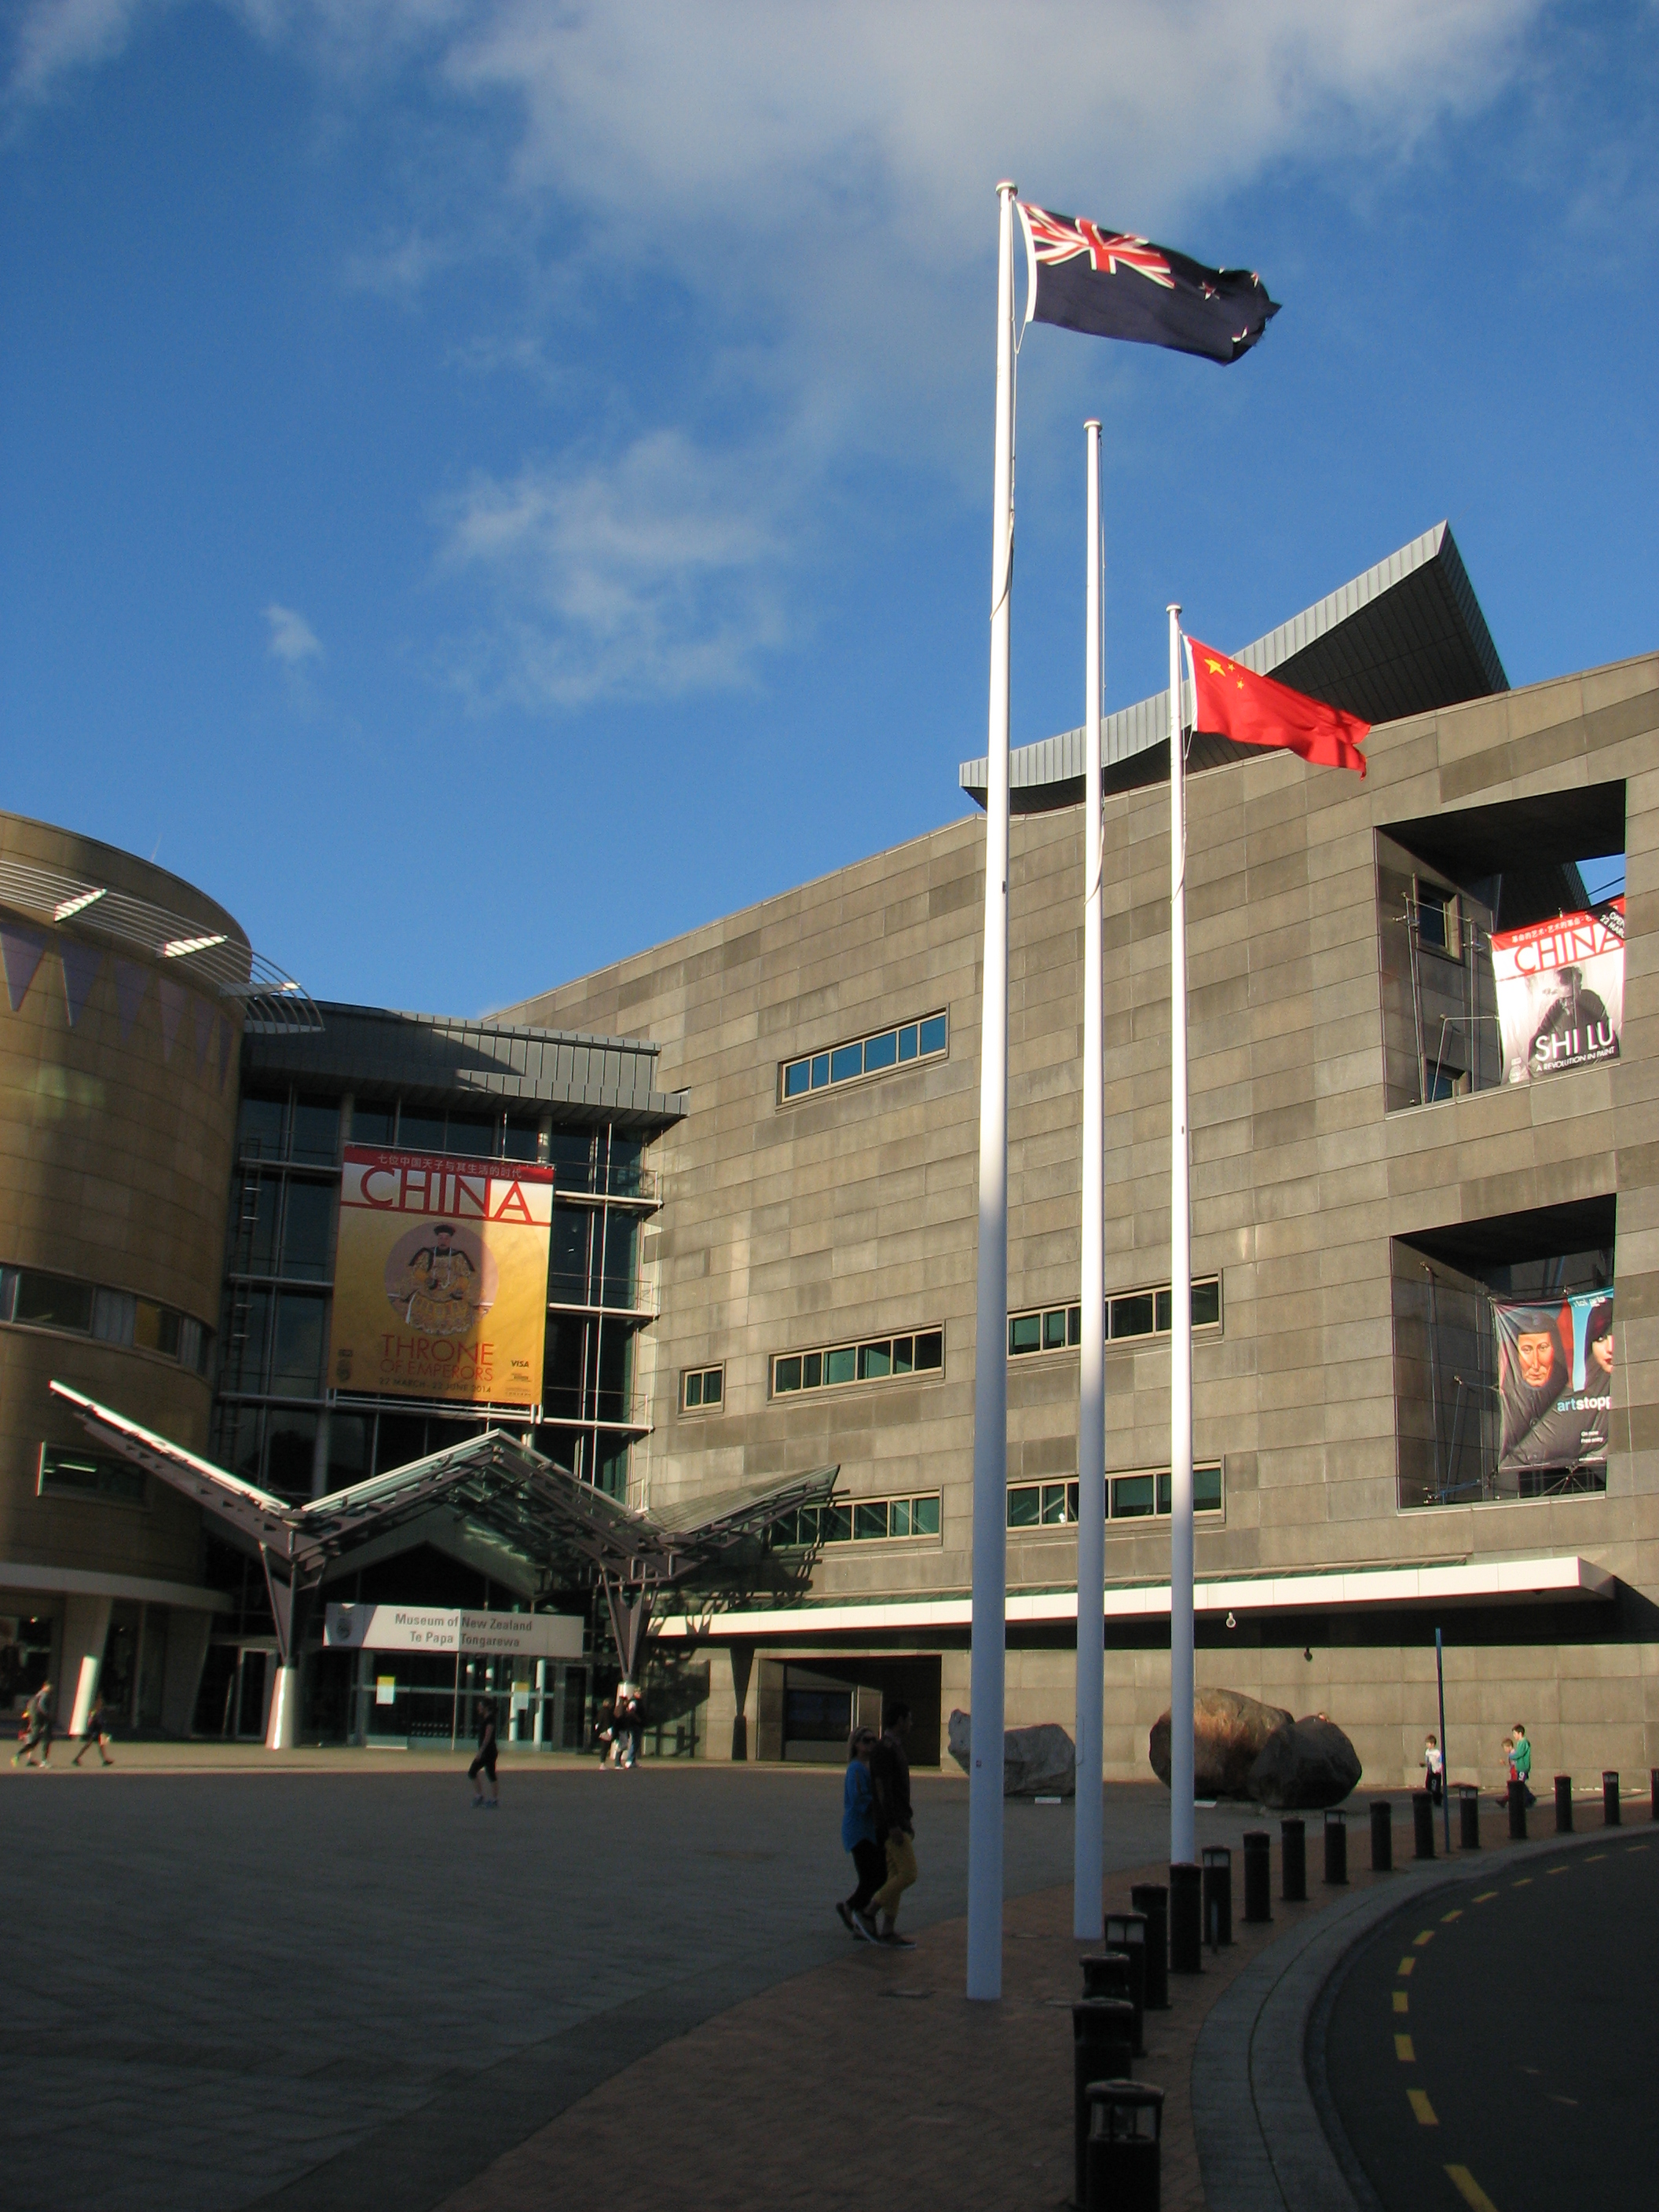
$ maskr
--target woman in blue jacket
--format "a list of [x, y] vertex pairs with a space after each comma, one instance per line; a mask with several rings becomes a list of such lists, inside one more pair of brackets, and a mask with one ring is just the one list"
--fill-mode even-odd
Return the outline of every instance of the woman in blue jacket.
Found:
[[866, 1728], [855, 1729], [849, 1741], [849, 1755], [844, 1781], [842, 1841], [851, 1854], [859, 1879], [854, 1891], [836, 1908], [848, 1930], [865, 1941], [879, 1942], [876, 1921], [868, 1909], [871, 1899], [886, 1878], [886, 1860], [879, 1834], [877, 1808], [869, 1765], [875, 1741], [874, 1732]]

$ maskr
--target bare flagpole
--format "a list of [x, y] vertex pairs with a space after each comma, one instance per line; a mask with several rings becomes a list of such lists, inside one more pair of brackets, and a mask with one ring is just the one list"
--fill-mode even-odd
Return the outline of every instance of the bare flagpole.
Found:
[[1171, 1168], [1170, 1218], [1171, 1683], [1170, 1715], [1171, 1863], [1189, 1865], [1196, 1860], [1194, 1798], [1194, 1547], [1191, 1351], [1191, 1275], [1185, 868], [1186, 865], [1181, 607], [1169, 605], [1171, 919]]
[[1000, 182], [997, 349], [984, 933], [981, 1002], [979, 1198], [975, 1398], [970, 1688], [972, 1739], [969, 1807], [967, 1990], [969, 1999], [995, 2000], [1001, 1995], [1006, 1599], [1007, 1282], [1007, 897], [1009, 819], [1010, 614], [1013, 551], [1014, 335], [1013, 234], [1017, 185]]
[[1102, 792], [1103, 593], [1098, 420], [1085, 422], [1087, 470], [1087, 561], [1085, 730], [1086, 765], [1083, 849], [1085, 882], [1081, 1263], [1081, 1328], [1078, 1462], [1079, 1489], [1073, 1934], [1080, 1941], [1103, 1936], [1103, 1790], [1104, 1578], [1104, 1335]]

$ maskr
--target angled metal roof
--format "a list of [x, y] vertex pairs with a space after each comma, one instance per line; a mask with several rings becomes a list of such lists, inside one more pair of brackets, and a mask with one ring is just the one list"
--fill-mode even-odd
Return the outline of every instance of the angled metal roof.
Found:
[[[1448, 524], [1442, 522], [1347, 584], [1234, 654], [1244, 665], [1375, 723], [1394, 720], [1509, 689], [1508, 680]], [[1106, 717], [1103, 728], [1103, 786], [1109, 793], [1168, 780], [1168, 690]], [[1085, 770], [1084, 731], [1079, 728], [1014, 750], [1011, 762], [1011, 808], [1013, 812], [1051, 811], [1083, 802]], [[1188, 767], [1200, 772], [1260, 751], [1200, 734], [1193, 741]], [[982, 758], [961, 764], [958, 784], [978, 805], [985, 804], [987, 762]]]
[[695, 1571], [708, 1570], [799, 1505], [824, 1502], [830, 1495], [840, 1468], [821, 1468], [710, 1498], [665, 1516], [632, 1511], [501, 1431], [491, 1430], [434, 1455], [302, 1504], [267, 1493], [58, 1381], [50, 1389], [70, 1406], [94, 1439], [185, 1494], [280, 1565], [283, 1576], [297, 1585], [318, 1583], [339, 1560], [399, 1528], [413, 1528], [441, 1506], [506, 1547], [532, 1569], [538, 1589], [549, 1588], [576, 1562], [637, 1589], [664, 1589]]
[[323, 1026], [318, 1034], [255, 1036], [244, 1043], [244, 1076], [331, 1083], [364, 1097], [398, 1095], [410, 1103], [453, 1105], [466, 1101], [520, 1101], [568, 1108], [648, 1133], [685, 1116], [688, 1096], [656, 1089], [659, 1047], [646, 1041], [593, 1036], [498, 1023], [324, 1002], [319, 1007]]

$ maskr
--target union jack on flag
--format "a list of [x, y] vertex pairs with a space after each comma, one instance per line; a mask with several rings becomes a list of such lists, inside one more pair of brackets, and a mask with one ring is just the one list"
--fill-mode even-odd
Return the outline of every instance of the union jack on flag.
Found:
[[1045, 321], [1080, 331], [1194, 353], [1224, 363], [1237, 359], [1255, 344], [1278, 309], [1254, 270], [1212, 269], [1136, 234], [1119, 232], [1106, 225], [1017, 203], [1027, 248], [1028, 289], [1025, 322]]

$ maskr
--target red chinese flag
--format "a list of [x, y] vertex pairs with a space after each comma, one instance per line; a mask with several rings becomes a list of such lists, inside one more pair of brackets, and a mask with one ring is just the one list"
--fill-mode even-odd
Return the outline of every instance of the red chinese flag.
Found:
[[1352, 714], [1319, 702], [1273, 679], [1253, 672], [1224, 654], [1188, 639], [1194, 685], [1195, 728], [1200, 732], [1252, 744], [1287, 748], [1313, 764], [1349, 768], [1364, 776], [1367, 762], [1359, 749], [1371, 726]]

